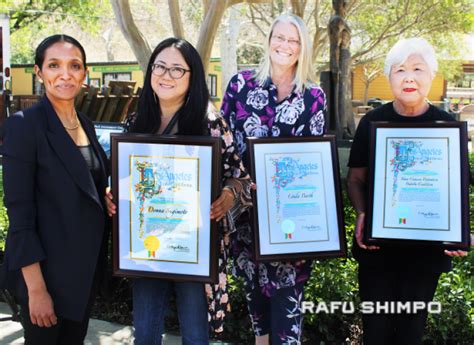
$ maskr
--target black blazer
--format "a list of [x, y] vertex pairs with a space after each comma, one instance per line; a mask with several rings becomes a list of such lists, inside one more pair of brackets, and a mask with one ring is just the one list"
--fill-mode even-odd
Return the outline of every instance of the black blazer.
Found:
[[4, 199], [9, 218], [9, 230], [6, 243], [5, 259], [0, 279], [17, 297], [23, 303], [27, 303], [27, 289], [21, 273], [21, 268], [36, 262], [40, 262], [43, 275], [57, 315], [73, 320], [81, 321], [85, 315], [105, 233], [106, 215], [103, 196], [107, 182], [107, 158], [96, 138], [92, 122], [81, 114], [77, 115], [100, 162], [102, 173], [100, 184], [96, 187], [85, 160], [73, 141], [65, 130], [48, 99], [45, 97], [37, 104], [6, 119], [3, 130], [3, 145], [0, 150], [3, 157], [3, 167]]

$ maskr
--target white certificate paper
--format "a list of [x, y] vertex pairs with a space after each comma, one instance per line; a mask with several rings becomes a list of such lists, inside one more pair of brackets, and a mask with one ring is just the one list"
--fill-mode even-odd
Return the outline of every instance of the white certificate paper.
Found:
[[129, 156], [130, 162], [130, 201], [130, 210], [132, 222], [130, 224], [131, 259], [154, 260], [188, 263], [198, 263], [199, 227], [199, 158], [193, 158], [154, 156], [135, 156]]
[[461, 187], [459, 168], [453, 169], [460, 166], [460, 157], [452, 151], [460, 148], [458, 130], [453, 128], [417, 128], [415, 133], [413, 128], [378, 128], [375, 166], [374, 205], [372, 233], [374, 237], [383, 238], [452, 241], [460, 241], [461, 232], [459, 230], [461, 226], [459, 217], [454, 217], [453, 212], [458, 212], [461, 208]]
[[254, 143], [255, 180], [257, 187], [259, 250], [259, 255], [271, 255], [341, 251], [341, 246], [339, 231], [339, 224], [336, 195], [340, 191], [336, 190], [333, 163], [331, 152], [331, 143], [327, 141], [316, 142]]
[[271, 181], [271, 185], [266, 194], [268, 221], [268, 231], [270, 244], [283, 243], [309, 242], [328, 239], [326, 195], [324, 180], [324, 167], [320, 152], [297, 152], [289, 154], [264, 154], [266, 181]]

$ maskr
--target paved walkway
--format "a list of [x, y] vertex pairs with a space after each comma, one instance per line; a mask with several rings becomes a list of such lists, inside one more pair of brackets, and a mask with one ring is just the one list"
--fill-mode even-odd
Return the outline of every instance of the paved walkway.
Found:
[[[133, 344], [132, 327], [113, 323], [95, 319], [91, 319], [89, 325], [89, 330], [84, 345], [126, 345]], [[24, 344], [22, 327], [19, 322], [5, 321], [0, 321], [0, 345], [15, 344]], [[181, 337], [166, 335], [163, 344], [166, 345], [177, 345], [181, 344]], [[5, 303], [0, 303], [0, 318], [2, 318], [10, 315], [10, 311], [8, 307]]]
[[[133, 345], [132, 327], [90, 318], [88, 333], [84, 345]], [[24, 344], [23, 333], [20, 323], [11, 321], [0, 321], [0, 345], [19, 344]], [[163, 341], [163, 345], [181, 345], [181, 337], [173, 335], [165, 334]], [[6, 303], [0, 303], [0, 319], [11, 315], [10, 310]], [[232, 345], [230, 344], [217, 341], [213, 342], [211, 340], [210, 345]]]

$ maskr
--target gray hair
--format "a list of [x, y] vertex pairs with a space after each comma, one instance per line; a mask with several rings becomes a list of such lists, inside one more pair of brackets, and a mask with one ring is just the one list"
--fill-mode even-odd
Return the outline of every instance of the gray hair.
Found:
[[271, 36], [272, 38], [272, 33], [277, 23], [282, 22], [293, 24], [298, 31], [300, 43], [300, 52], [298, 57], [295, 75], [293, 81], [296, 87], [295, 92], [302, 92], [307, 83], [311, 82], [311, 73], [310, 68], [312, 52], [312, 44], [309, 38], [307, 27], [301, 18], [292, 14], [282, 14], [275, 19], [272, 24], [266, 39], [265, 48], [265, 53], [261, 63], [258, 69], [256, 78], [260, 86], [264, 84], [269, 77], [271, 77], [271, 63], [269, 51]]
[[397, 42], [390, 50], [386, 57], [384, 68], [384, 73], [387, 77], [390, 75], [391, 67], [394, 65], [401, 65], [412, 55], [418, 55], [422, 57], [428, 66], [433, 78], [438, 70], [438, 65], [434, 48], [425, 39], [416, 37], [417, 38], [402, 39]]

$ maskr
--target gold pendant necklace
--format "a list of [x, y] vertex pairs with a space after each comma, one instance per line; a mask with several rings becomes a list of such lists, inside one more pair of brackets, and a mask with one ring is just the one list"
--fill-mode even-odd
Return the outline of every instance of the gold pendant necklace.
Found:
[[77, 113], [75, 110], [76, 125], [72, 127], [67, 127], [67, 126], [63, 124], [63, 127], [68, 130], [75, 130], [80, 127], [80, 122], [79, 122]]

